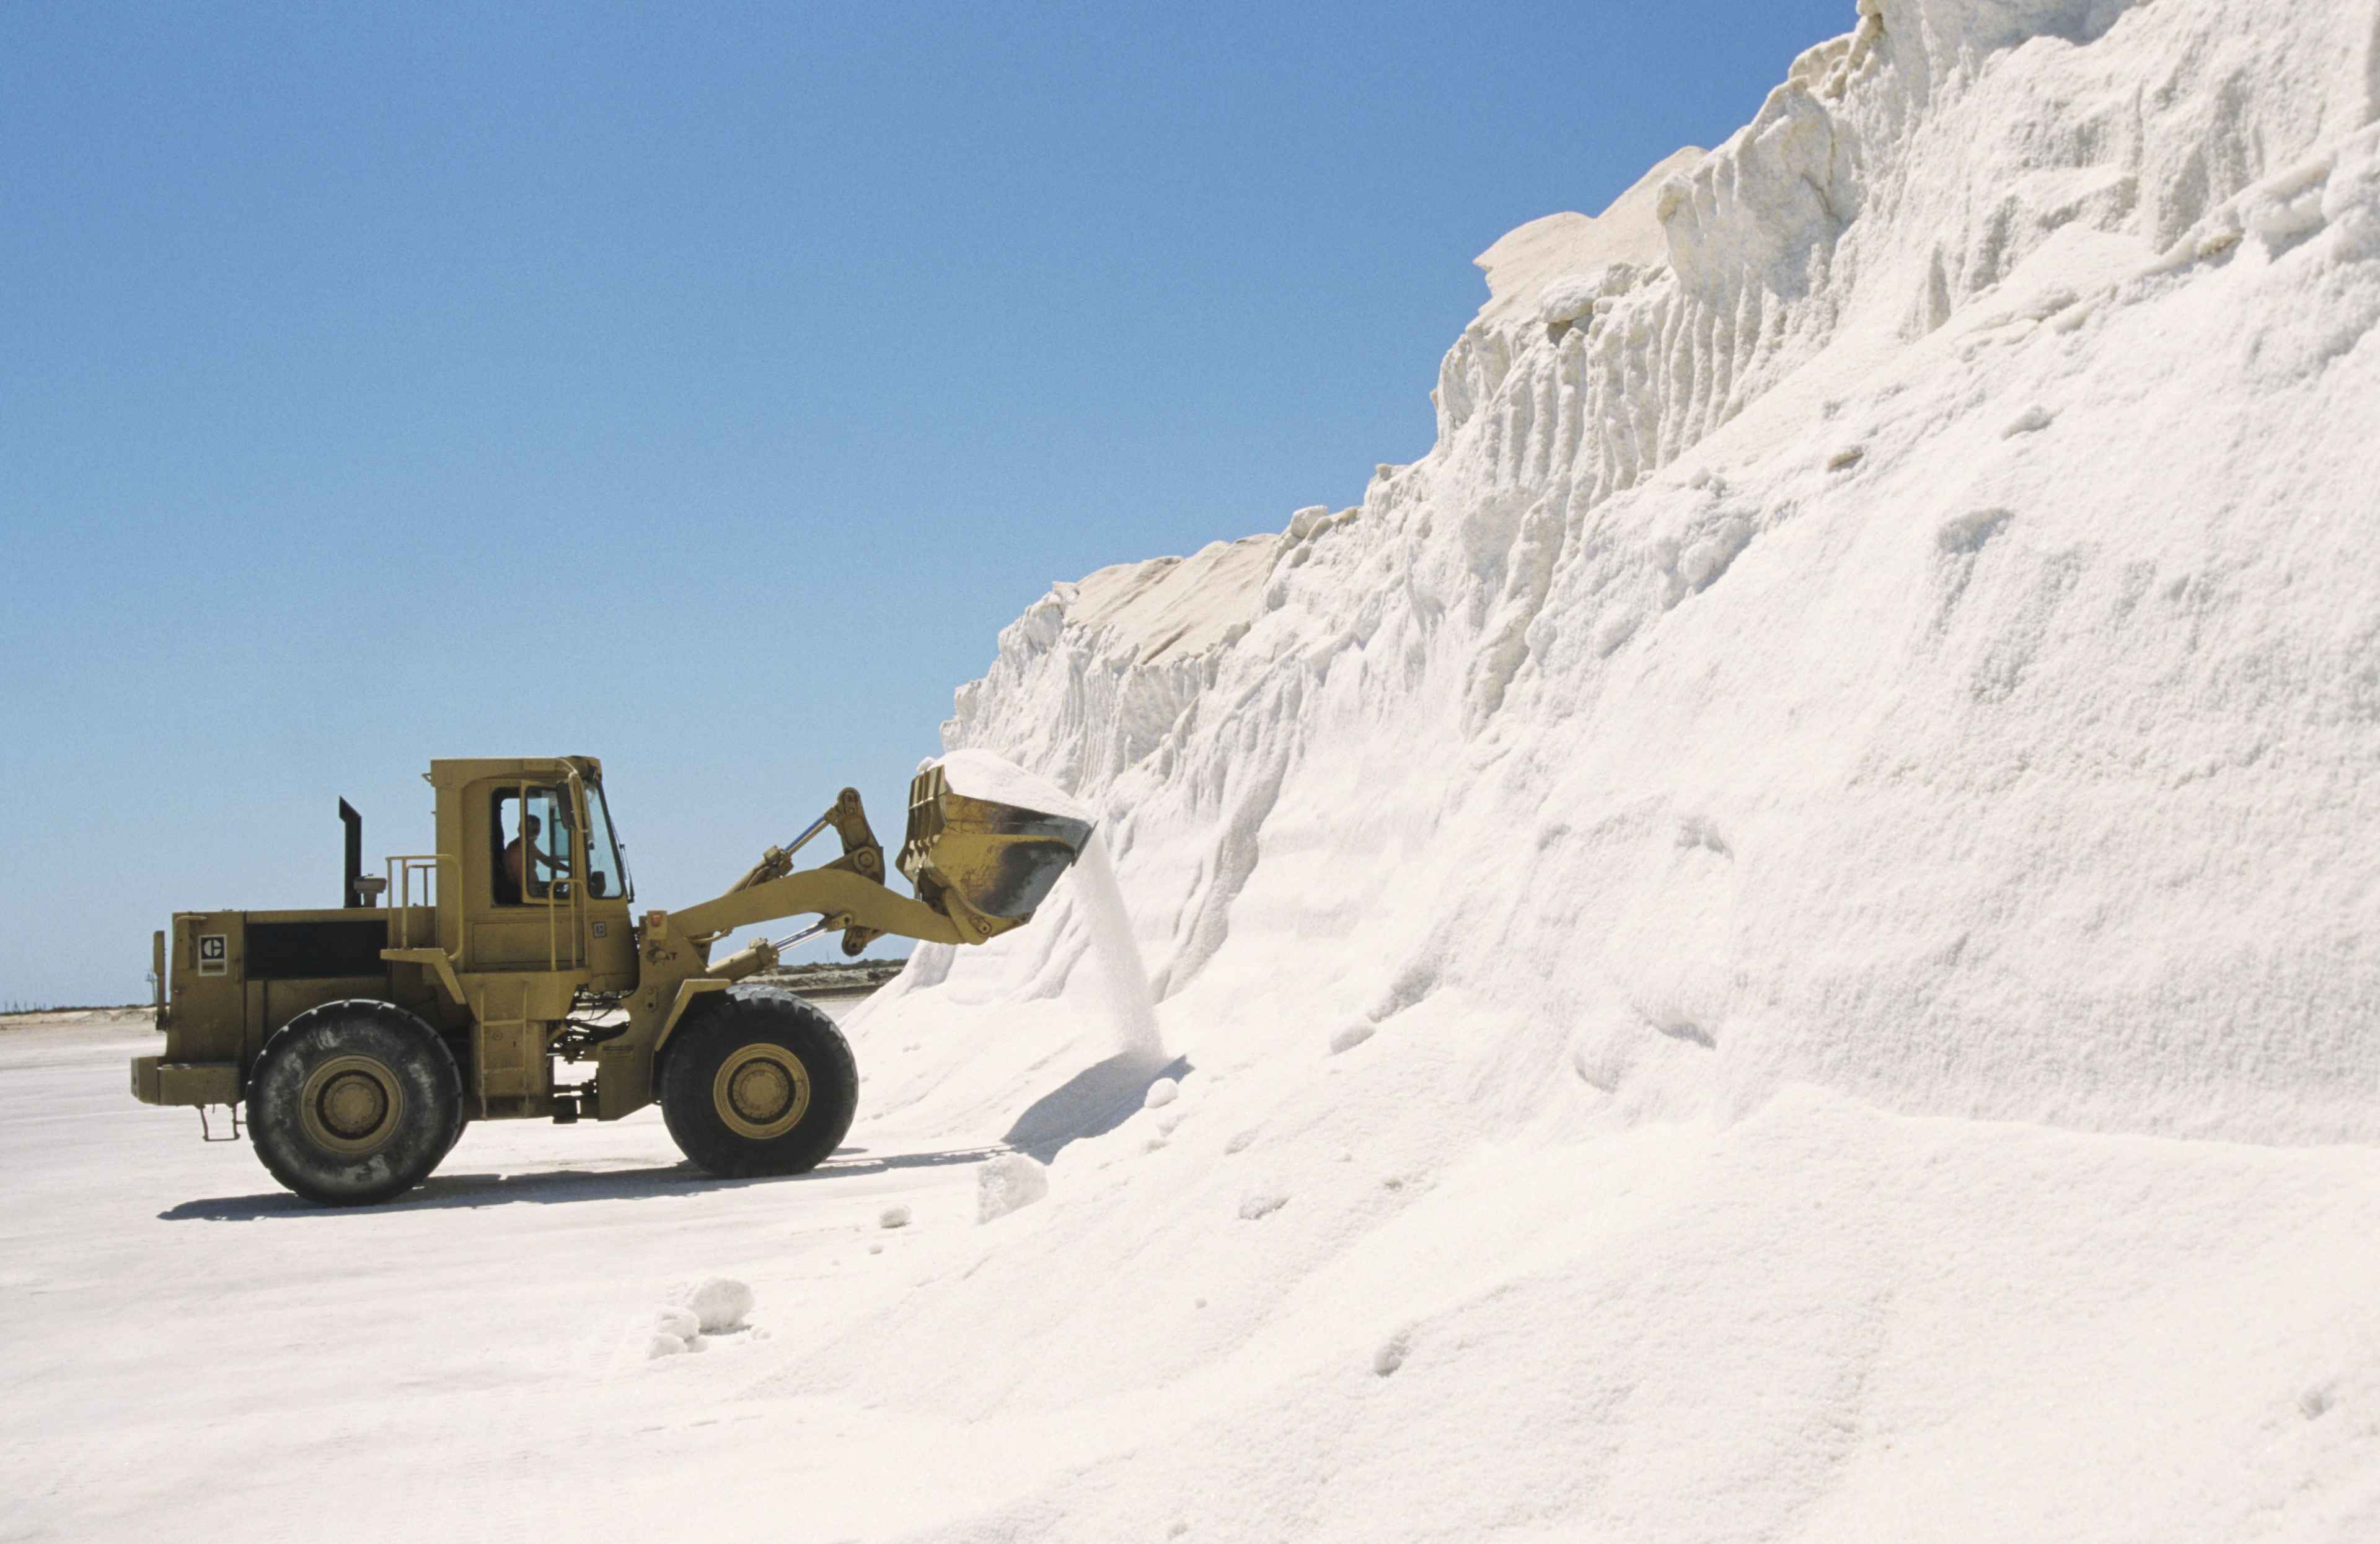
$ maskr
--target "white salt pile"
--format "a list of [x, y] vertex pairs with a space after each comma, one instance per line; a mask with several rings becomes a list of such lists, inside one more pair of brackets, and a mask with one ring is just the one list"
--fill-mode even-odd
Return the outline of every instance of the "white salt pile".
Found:
[[[2380, 5], [2119, 0], [1845, 0], [1846, 33], [1793, 60], [1752, 122], [1714, 150], [1672, 157], [1597, 217], [1553, 215], [1488, 249], [1490, 300], [1442, 359], [1428, 455], [1378, 470], [1354, 509], [1299, 508], [1282, 530], [1062, 583], [1005, 631], [985, 677], [960, 690], [944, 744], [1056, 769], [1087, 804], [1130, 819], [1122, 874], [1175, 1049], [1202, 1071], [1198, 1121], [1156, 1152], [1140, 1120], [1064, 1148], [1075, 1230], [1019, 1231], [959, 1287], [899, 1306], [901, 1350], [855, 1356], [848, 1374], [1026, 1419], [1197, 1400], [1194, 1438], [1165, 1452], [1087, 1438], [1022, 1495], [930, 1537], [1149, 1538], [1191, 1508], [1208, 1538], [1263, 1538], [1293, 1513], [1343, 1537], [1829, 1538], [2380, 1538], [2380, 1342], [2368, 1330], [2380, 1279]], [[904, 1076], [955, 1132], [1052, 1097], [1105, 1046], [1111, 990], [1085, 929], [1034, 930], [937, 960], [876, 1022], [889, 1039], [963, 1023]], [[1194, 1282], [1177, 1320], [1109, 1282]], [[1090, 862], [1052, 905], [1099, 910]]]

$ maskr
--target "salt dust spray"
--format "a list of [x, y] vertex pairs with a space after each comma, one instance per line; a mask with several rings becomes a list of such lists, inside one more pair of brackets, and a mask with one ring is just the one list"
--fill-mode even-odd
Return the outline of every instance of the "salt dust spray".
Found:
[[1091, 951], [1099, 963], [1111, 1001], [1120, 1051], [1125, 1055], [1155, 1065], [1165, 1060], [1151, 988], [1103, 835], [1095, 830], [1073, 868], [1077, 882], [1077, 902], [1090, 935]]

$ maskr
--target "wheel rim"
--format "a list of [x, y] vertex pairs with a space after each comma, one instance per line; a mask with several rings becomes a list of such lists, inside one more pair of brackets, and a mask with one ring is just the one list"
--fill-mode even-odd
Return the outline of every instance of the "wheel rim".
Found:
[[714, 1106], [722, 1122], [741, 1137], [762, 1140], [783, 1136], [798, 1125], [808, 1109], [811, 1092], [809, 1076], [800, 1058], [782, 1046], [759, 1042], [737, 1049], [724, 1060], [713, 1080]]
[[330, 1151], [350, 1157], [367, 1156], [386, 1145], [402, 1123], [406, 1103], [402, 1082], [387, 1064], [372, 1057], [350, 1053], [327, 1060], [310, 1074], [299, 1099], [301, 1123], [309, 1140]]

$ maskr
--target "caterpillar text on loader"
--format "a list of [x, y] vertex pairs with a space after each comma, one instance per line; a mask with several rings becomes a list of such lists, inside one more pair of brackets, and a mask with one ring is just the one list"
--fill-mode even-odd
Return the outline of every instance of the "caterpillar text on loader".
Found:
[[[333, 1206], [383, 1201], [420, 1183], [443, 1158], [469, 1119], [615, 1120], [659, 1100], [671, 1134], [689, 1160], [718, 1175], [788, 1174], [812, 1169], [837, 1147], [855, 1115], [857, 1076], [850, 1048], [827, 1015], [783, 990], [737, 983], [776, 964], [779, 951], [817, 933], [840, 930], [846, 955], [885, 932], [945, 943], [977, 943], [1026, 923], [1091, 833], [1085, 821], [959, 796], [936, 766], [915, 778], [899, 867], [917, 888], [914, 899], [884, 884], [882, 852], [851, 788], [792, 844], [772, 848], [723, 895], [687, 909], [632, 916], [633, 889], [612, 829], [595, 758], [434, 760], [436, 853], [389, 857], [382, 877], [362, 873], [360, 819], [346, 802], [345, 906], [324, 910], [179, 913], [153, 942], [164, 1053], [133, 1060], [131, 1090], [147, 1104], [244, 1106], [252, 1143], [274, 1178], [298, 1194]], [[817, 913], [813, 926], [711, 963], [711, 947], [734, 928]], [[794, 852], [831, 825], [844, 849], [832, 863], [795, 871]], [[593, 1076], [558, 1077], [572, 1064]]]

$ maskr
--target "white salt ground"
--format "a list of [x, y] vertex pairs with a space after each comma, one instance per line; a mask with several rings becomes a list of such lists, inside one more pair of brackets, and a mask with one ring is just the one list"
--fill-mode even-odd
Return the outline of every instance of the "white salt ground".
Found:
[[[600, 1491], [607, 1527], [657, 1537], [1077, 1540], [1699, 1539], [2358, 1543], [2380, 1537], [2380, 570], [2368, 492], [2380, 484], [2380, 4], [2246, 6], [2212, 0], [1862, 0], [1735, 136], [1597, 221], [1593, 275], [1539, 239], [1442, 363], [1436, 446], [1332, 516], [1283, 491], [1288, 530], [1061, 585], [1010, 628], [945, 736], [1042, 772], [1101, 811], [1166, 1045], [1195, 1068], [1196, 1116], [1150, 1151], [1144, 1073], [1117, 1077], [1110, 994], [1073, 880], [1032, 926], [975, 951], [927, 950], [850, 1025], [867, 1083], [848, 1152], [801, 1182], [676, 1187], [659, 1123], [470, 1132], [419, 1204], [364, 1216], [285, 1211], [252, 1162], [122, 1097], [128, 1049], [0, 1032], [0, 1169], [28, 1174], [0, 1260], [8, 1523], [37, 1538], [302, 1537], [320, 1473], [394, 1538], [468, 1537], [491, 1515], [576, 1515]], [[656, 1278], [729, 1269], [788, 1308], [717, 1355], [617, 1355]], [[869, 1256], [881, 1206], [963, 1222], [1016, 1131], [1049, 1162], [1047, 1197], [988, 1227], [919, 1226]], [[1324, 1056], [1334, 1026], [1380, 1032]]]

